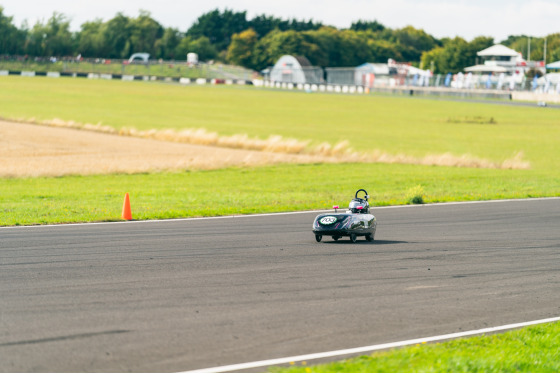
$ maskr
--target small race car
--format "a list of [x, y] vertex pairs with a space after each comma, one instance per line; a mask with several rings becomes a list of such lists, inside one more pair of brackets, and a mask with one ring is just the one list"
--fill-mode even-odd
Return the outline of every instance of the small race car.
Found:
[[[359, 236], [364, 236], [367, 241], [373, 241], [375, 236], [377, 222], [375, 217], [370, 213], [369, 198], [367, 191], [363, 189], [359, 189], [355, 194], [355, 198], [351, 200], [348, 210], [344, 213], [338, 213], [339, 206], [332, 206], [335, 210], [335, 214], [319, 214], [315, 219], [313, 223], [313, 231], [317, 242], [321, 241], [323, 236], [330, 236], [336, 241], [342, 237], [347, 236], [354, 244]], [[357, 197], [360, 192], [364, 192], [365, 196], [362, 198]]]

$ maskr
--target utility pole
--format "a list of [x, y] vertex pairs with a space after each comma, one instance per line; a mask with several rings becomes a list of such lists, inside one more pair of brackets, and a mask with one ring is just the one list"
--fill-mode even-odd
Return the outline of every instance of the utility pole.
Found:
[[530, 60], [530, 35], [528, 38], [528, 47], [527, 58], [527, 62], [531, 61]]
[[544, 44], [544, 49], [543, 60], [546, 68], [546, 60], [547, 44], [547, 37], [545, 37]]
[[543, 57], [544, 67], [544, 74], [546, 78], [546, 60], [547, 44], [547, 37], [545, 37], [544, 44], [544, 53]]

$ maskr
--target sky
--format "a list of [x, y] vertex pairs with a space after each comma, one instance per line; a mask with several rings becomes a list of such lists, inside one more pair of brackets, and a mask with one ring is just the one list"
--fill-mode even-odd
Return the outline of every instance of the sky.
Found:
[[217, 8], [221, 10], [247, 11], [248, 18], [261, 14], [271, 15], [282, 18], [310, 19], [341, 28], [348, 28], [354, 20], [375, 20], [391, 28], [401, 28], [409, 25], [422, 29], [438, 38], [460, 36], [470, 41], [477, 36], [492, 36], [496, 42], [506, 39], [508, 35], [518, 35], [522, 34], [540, 37], [554, 33], [560, 33], [560, 0], [457, 0], [453, 1], [433, 0], [283, 0], [276, 1], [260, 0], [237, 0], [233, 1], [217, 0], [88, 0], [0, 0], [0, 4], [4, 9], [4, 15], [14, 17], [15, 24], [19, 27], [24, 20], [31, 26], [39, 20], [45, 21], [56, 11], [64, 14], [71, 19], [71, 30], [78, 31], [82, 23], [99, 18], [105, 21], [112, 18], [118, 12], [122, 12], [128, 16], [137, 16], [140, 9], [149, 11], [154, 19], [165, 27], [174, 27], [185, 32], [200, 15]]

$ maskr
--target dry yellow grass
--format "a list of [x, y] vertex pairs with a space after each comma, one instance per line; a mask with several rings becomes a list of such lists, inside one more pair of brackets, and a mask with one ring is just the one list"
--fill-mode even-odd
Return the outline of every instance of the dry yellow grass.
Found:
[[505, 169], [530, 169], [530, 162], [523, 160], [523, 152], [518, 152], [513, 158], [504, 160], [503, 162], [495, 162], [471, 156], [467, 154], [460, 156], [456, 156], [450, 153], [427, 155], [422, 158], [417, 158], [402, 154], [392, 155], [379, 151], [375, 151], [370, 154], [368, 158], [371, 162], [390, 163], [415, 164], [423, 165], [474, 168]]
[[[450, 153], [427, 155], [421, 158], [403, 154], [394, 155], [378, 150], [360, 153], [352, 150], [347, 140], [334, 145], [327, 143], [322, 143], [313, 148], [308, 147], [310, 142], [273, 135], [266, 139], [252, 138], [245, 134], [226, 136], [203, 129], [187, 129], [179, 131], [170, 129], [164, 130], [151, 130], [143, 131], [131, 128], [118, 129], [100, 124], [84, 124], [77, 122], [58, 119], [39, 121], [34, 118], [28, 119], [11, 119], [20, 123], [29, 123], [61, 128], [87, 130], [86, 132], [100, 133], [127, 137], [203, 146], [212, 146], [213, 153], [222, 152], [229, 148], [230, 153], [220, 161], [216, 158], [203, 158], [205, 162], [196, 162], [192, 158], [190, 163], [185, 161], [179, 162], [171, 168], [168, 161], [160, 166], [152, 165], [156, 170], [165, 169], [195, 168], [202, 169], [225, 167], [235, 165], [243, 165], [254, 166], [282, 162], [296, 162], [300, 163], [313, 162], [369, 162], [411, 164], [441, 166], [477, 168], [512, 169], [529, 169], [531, 164], [523, 159], [523, 153], [519, 152], [513, 157], [502, 162], [496, 162], [475, 157], [468, 154], [457, 156]], [[133, 172], [151, 170], [132, 166], [126, 170], [108, 168], [105, 172]], [[233, 150], [257, 151], [257, 153], [243, 156], [236, 154]], [[177, 155], [167, 155], [172, 158], [177, 158]]]
[[260, 166], [283, 163], [302, 163], [335, 162], [338, 160], [322, 156], [302, 155], [237, 149], [191, 144], [182, 144], [156, 140], [121, 136], [91, 131], [80, 131], [68, 128], [58, 128], [19, 123], [0, 121], [0, 177], [25, 177], [147, 172], [167, 170], [199, 170], [216, 169], [235, 166]]

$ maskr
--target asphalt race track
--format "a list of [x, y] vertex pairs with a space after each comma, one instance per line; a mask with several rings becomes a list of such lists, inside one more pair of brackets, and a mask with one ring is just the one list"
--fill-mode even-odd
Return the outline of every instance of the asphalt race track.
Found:
[[560, 316], [560, 198], [464, 204], [453, 204], [373, 209], [379, 223], [374, 243], [361, 240], [353, 245], [349, 240], [316, 242], [310, 228], [316, 213], [212, 219], [38, 227], [0, 228], [0, 371], [21, 371], [66, 372], [98, 371], [106, 372], [137, 371], [160, 372], [190, 370], [384, 343]]

